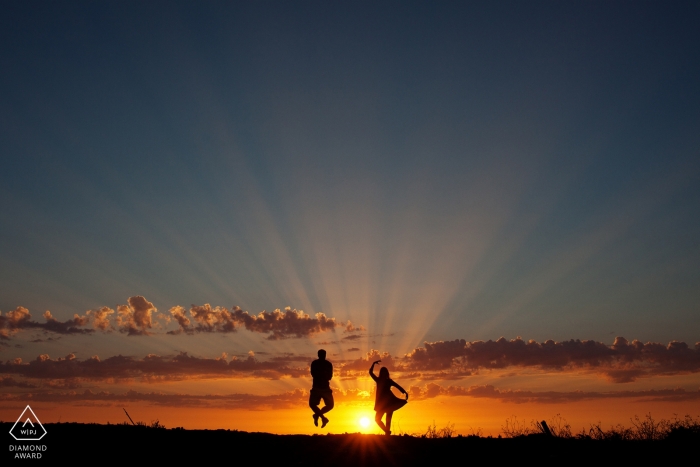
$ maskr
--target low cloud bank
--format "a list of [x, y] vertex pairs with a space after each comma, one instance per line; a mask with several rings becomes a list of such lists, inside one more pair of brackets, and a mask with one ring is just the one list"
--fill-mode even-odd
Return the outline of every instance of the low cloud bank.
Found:
[[646, 402], [681, 402], [693, 400], [700, 400], [700, 391], [687, 391], [682, 388], [654, 390], [628, 391], [606, 391], [602, 392], [588, 391], [573, 391], [567, 392], [547, 391], [503, 390], [490, 385], [482, 385], [466, 387], [456, 386], [443, 386], [433, 383], [428, 383], [425, 387], [411, 386], [408, 391], [412, 400], [422, 400], [434, 398], [439, 396], [456, 397], [466, 397], [495, 399], [503, 402], [520, 403], [570, 403], [588, 400], [609, 399], [635, 399]]
[[71, 391], [63, 392], [37, 392], [21, 394], [0, 394], [0, 401], [7, 402], [26, 401], [30, 403], [43, 402], [66, 404], [82, 406], [99, 405], [118, 405], [126, 403], [147, 403], [152, 405], [178, 408], [187, 407], [233, 409], [264, 410], [292, 408], [304, 403], [308, 398], [308, 392], [300, 389], [280, 394], [264, 396], [248, 394], [235, 394], [221, 395], [167, 394], [159, 392], [150, 392], [146, 393], [131, 390], [123, 393], [114, 393], [106, 391], [95, 392], [91, 390], [86, 390], [82, 392]]
[[417, 348], [398, 361], [397, 368], [404, 371], [474, 371], [480, 369], [500, 369], [515, 367], [565, 371], [586, 370], [602, 374], [616, 382], [630, 382], [640, 377], [700, 372], [700, 342], [691, 348], [684, 342], [673, 341], [666, 345], [660, 343], [629, 341], [623, 337], [617, 337], [612, 345], [588, 340], [573, 340], [558, 342], [551, 340], [540, 343], [533, 340], [526, 342], [520, 338], [509, 340], [502, 338], [496, 340], [468, 342], [464, 340], [426, 342], [423, 347]]
[[136, 379], [147, 382], [154, 382], [237, 376], [272, 379], [307, 376], [309, 372], [307, 364], [302, 367], [293, 366], [295, 357], [280, 357], [270, 361], [258, 361], [252, 353], [245, 360], [234, 356], [230, 358], [225, 354], [218, 358], [202, 358], [189, 355], [183, 352], [173, 357], [165, 357], [152, 354], [140, 359], [121, 355], [101, 360], [97, 355], [82, 361], [72, 354], [54, 359], [45, 354], [39, 356], [34, 360], [25, 363], [20, 358], [0, 363], [0, 375], [8, 375], [45, 380], [72, 380], [110, 381]]

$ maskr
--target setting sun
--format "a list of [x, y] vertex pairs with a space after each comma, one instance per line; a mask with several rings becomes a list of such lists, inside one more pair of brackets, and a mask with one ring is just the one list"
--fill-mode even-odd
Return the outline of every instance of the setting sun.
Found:
[[370, 421], [368, 417], [362, 417], [359, 419], [359, 423], [361, 427], [365, 429], [369, 427], [370, 425]]

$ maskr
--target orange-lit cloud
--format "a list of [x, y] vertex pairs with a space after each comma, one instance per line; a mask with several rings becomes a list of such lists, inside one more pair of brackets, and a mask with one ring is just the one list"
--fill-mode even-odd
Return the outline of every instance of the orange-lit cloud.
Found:
[[184, 332], [190, 334], [195, 331], [190, 327], [191, 321], [186, 315], [185, 309], [181, 306], [176, 306], [169, 309], [170, 314], [171, 312], [172, 318], [179, 324], [179, 329], [175, 331], [168, 331], [167, 334], [178, 334]]
[[133, 296], [128, 299], [128, 305], [119, 305], [117, 308], [117, 325], [120, 331], [132, 335], [150, 335], [149, 331], [153, 326], [152, 312], [157, 311], [154, 305], [142, 296]]
[[353, 332], [361, 332], [366, 331], [365, 327], [360, 325], [361, 326], [355, 326], [349, 319], [345, 325], [341, 324], [339, 325], [344, 326], [344, 332], [350, 333]]
[[102, 331], [105, 331], [112, 328], [110, 321], [110, 316], [116, 312], [114, 310], [105, 306], [95, 310], [91, 310], [87, 311], [86, 315], [91, 318], [92, 318], [94, 327]]

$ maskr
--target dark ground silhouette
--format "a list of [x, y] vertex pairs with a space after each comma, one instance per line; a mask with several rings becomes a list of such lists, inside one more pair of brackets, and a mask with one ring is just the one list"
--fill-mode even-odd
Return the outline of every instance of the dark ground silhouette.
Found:
[[455, 437], [434, 439], [408, 436], [395, 436], [352, 434], [326, 435], [279, 435], [221, 430], [193, 430], [154, 428], [142, 426], [85, 424], [73, 423], [45, 424], [47, 435], [37, 443], [15, 441], [8, 433], [14, 423], [0, 423], [4, 444], [1, 459], [14, 460], [15, 452], [9, 450], [7, 445], [30, 444], [46, 445], [46, 450], [41, 454], [44, 462], [66, 461], [83, 463], [104, 461], [121, 462], [205, 461], [220, 458], [232, 465], [280, 463], [278, 465], [331, 466], [390, 466], [435, 465], [435, 463], [468, 464], [475, 461], [496, 462], [530, 460], [539, 463], [555, 463], [580, 464], [584, 462], [607, 463], [619, 461], [665, 462], [695, 457], [700, 438], [697, 434], [652, 441], [628, 440], [562, 439], [539, 434], [512, 438]]

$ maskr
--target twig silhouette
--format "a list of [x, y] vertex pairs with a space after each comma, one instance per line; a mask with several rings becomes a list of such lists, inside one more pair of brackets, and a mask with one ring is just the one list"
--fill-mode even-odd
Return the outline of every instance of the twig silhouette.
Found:
[[129, 419], [131, 421], [132, 425], [136, 425], [131, 418], [128, 413], [125, 409], [124, 407], [123, 409], [125, 413]]

